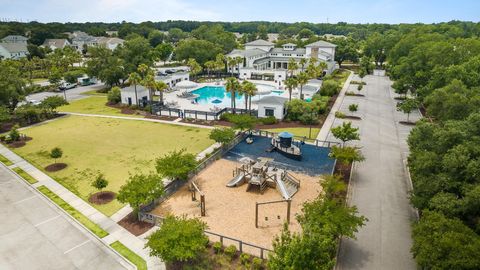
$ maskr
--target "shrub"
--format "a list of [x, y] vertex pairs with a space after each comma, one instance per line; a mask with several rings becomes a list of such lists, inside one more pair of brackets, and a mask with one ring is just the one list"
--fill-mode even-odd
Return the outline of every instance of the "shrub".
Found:
[[349, 107], [348, 106], [350, 112], [356, 112], [358, 109], [358, 104], [350, 104]]
[[227, 247], [226, 247], [224, 251], [225, 254], [232, 260], [233, 260], [236, 254], [237, 250], [236, 246], [232, 245], [231, 245]]
[[6, 135], [0, 135], [0, 141], [5, 141], [6, 139]]
[[333, 96], [337, 94], [340, 90], [340, 86], [336, 81], [332, 80], [325, 80], [322, 85], [321, 89], [320, 90], [320, 94], [323, 96]]
[[121, 100], [121, 91], [119, 87], [113, 87], [108, 93], [107, 98], [109, 103], [114, 104], [116, 104], [120, 102]]
[[226, 144], [232, 141], [235, 137], [235, 132], [233, 129], [229, 128], [216, 128], [212, 130], [211, 131], [209, 137], [211, 139], [218, 143], [225, 144]]
[[304, 114], [300, 116], [298, 120], [303, 124], [308, 125], [313, 125], [318, 123], [318, 119], [317, 114], [313, 113], [305, 112]]
[[233, 114], [231, 113], [225, 113], [220, 116], [220, 120], [225, 121], [230, 121], [230, 119]]
[[345, 114], [339, 111], [335, 112], [335, 117], [341, 119], [345, 118], [346, 117]]
[[252, 264], [252, 269], [257, 270], [263, 269], [262, 268], [263, 261], [260, 258], [256, 257], [254, 259], [253, 257]]
[[360, 91], [363, 89], [363, 85], [361, 84], [357, 86], [357, 90]]
[[20, 138], [20, 133], [18, 131], [19, 126], [18, 125], [14, 125], [10, 131], [9, 133], [9, 137], [11, 141], [18, 141]]
[[272, 125], [277, 123], [277, 119], [273, 116], [267, 116], [269, 117], [263, 118], [260, 120], [262, 123], [262, 124], [267, 125]]
[[242, 253], [240, 256], [240, 261], [242, 265], [247, 265], [250, 261], [250, 255], [245, 253]]
[[238, 115], [233, 115], [229, 117], [229, 121], [234, 124], [234, 129], [240, 129], [241, 131], [245, 130], [249, 130], [252, 129], [257, 122], [258, 121], [255, 117], [245, 114], [240, 114]]
[[215, 254], [219, 254], [222, 250], [222, 246], [223, 247], [221, 242], [214, 242], [212, 246]]

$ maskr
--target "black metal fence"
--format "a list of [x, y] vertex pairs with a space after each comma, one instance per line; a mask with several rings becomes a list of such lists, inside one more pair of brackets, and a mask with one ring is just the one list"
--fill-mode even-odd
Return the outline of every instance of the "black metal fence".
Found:
[[[325, 147], [329, 148], [334, 145], [340, 145], [340, 143], [339, 142], [331, 141], [325, 141], [314, 139], [309, 139], [306, 137], [297, 136], [293, 136], [293, 138], [297, 141], [294, 143], [300, 143], [298, 142], [314, 145], [318, 147]], [[269, 131], [259, 130], [253, 130], [250, 132], [254, 135], [271, 138], [276, 137], [278, 133]]]
[[171, 108], [167, 106], [162, 106], [157, 104], [152, 106], [152, 112], [154, 115], [163, 116], [176, 117], [185, 119], [206, 120], [219, 120], [222, 114], [227, 113], [244, 114], [248, 114], [255, 117], [258, 117], [258, 110], [249, 110], [237, 108], [238, 109], [228, 108], [224, 108], [220, 110], [214, 111], [210, 111], [192, 110], [186, 109], [184, 110], [176, 108]]

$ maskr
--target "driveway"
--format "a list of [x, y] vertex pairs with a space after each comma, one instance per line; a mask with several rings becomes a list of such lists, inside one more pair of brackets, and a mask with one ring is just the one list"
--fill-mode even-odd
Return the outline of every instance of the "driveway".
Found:
[[0, 222], [0, 269], [133, 269], [131, 265], [126, 262], [84, 229], [74, 222], [69, 217], [54, 206], [42, 196], [33, 190], [7, 169], [4, 165], [0, 164], [0, 211], [2, 218]]
[[[84, 95], [83, 93], [93, 90], [96, 90], [101, 89], [105, 87], [105, 85], [101, 83], [96, 84], [88, 86], [80, 86], [72, 89], [66, 90], [67, 101], [69, 101], [81, 99], [88, 97], [88, 95]], [[59, 96], [64, 97], [64, 95], [63, 91], [59, 92], [44, 92], [32, 94], [27, 96], [26, 99], [29, 101], [33, 100], [37, 101], [41, 101], [47, 97], [52, 96]]]
[[[357, 165], [350, 188], [349, 204], [357, 206], [360, 214], [366, 216], [369, 220], [356, 235], [358, 240], [342, 240], [338, 257], [337, 269], [366, 269], [370, 270], [381, 269], [416, 269], [416, 265], [410, 251], [412, 245], [410, 224], [416, 218], [415, 213], [409, 203], [408, 196], [410, 185], [404, 163], [408, 155], [408, 148], [406, 141], [411, 127], [399, 124], [398, 121], [407, 119], [404, 114], [396, 111], [396, 102], [393, 98], [394, 93], [391, 88], [391, 82], [387, 77], [373, 76], [367, 76], [364, 80], [367, 84], [362, 92], [366, 97], [358, 97], [346, 96], [342, 105], [341, 111], [348, 113], [348, 105], [354, 103], [359, 104], [357, 115], [361, 116], [363, 120], [354, 120], [352, 124], [360, 128], [361, 141], [355, 143], [362, 147], [362, 151], [367, 160]], [[414, 112], [409, 119], [415, 120], [419, 118], [419, 114]], [[340, 124], [342, 120], [336, 119], [334, 125]], [[349, 91], [354, 90], [357, 85], [351, 85]], [[327, 139], [334, 140], [330, 133]]]

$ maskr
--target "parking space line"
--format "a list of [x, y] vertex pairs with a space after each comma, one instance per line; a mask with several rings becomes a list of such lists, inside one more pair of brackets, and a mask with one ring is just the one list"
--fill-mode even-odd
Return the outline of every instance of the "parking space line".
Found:
[[18, 204], [23, 202], [37, 197], [38, 196], [34, 195], [33, 196], [23, 199], [12, 204]]
[[64, 252], [64, 254], [66, 254], [74, 250], [75, 249], [80, 247], [88, 243], [89, 241], [90, 243], [90, 240], [86, 240], [86, 241], [73, 247], [70, 249]]
[[59, 217], [60, 217], [60, 215], [56, 215], [58, 216], [55, 216], [46, 220], [43, 221], [33, 226], [36, 227], [37, 227], [53, 220]]
[[12, 182], [13, 181], [3, 181], [5, 182], [1, 182], [0, 185], [8, 184]]

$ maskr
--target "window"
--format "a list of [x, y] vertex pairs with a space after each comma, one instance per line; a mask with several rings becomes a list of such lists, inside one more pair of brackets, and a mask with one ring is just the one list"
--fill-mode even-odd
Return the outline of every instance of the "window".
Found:
[[265, 108], [265, 116], [274, 116], [274, 109], [269, 108]]

